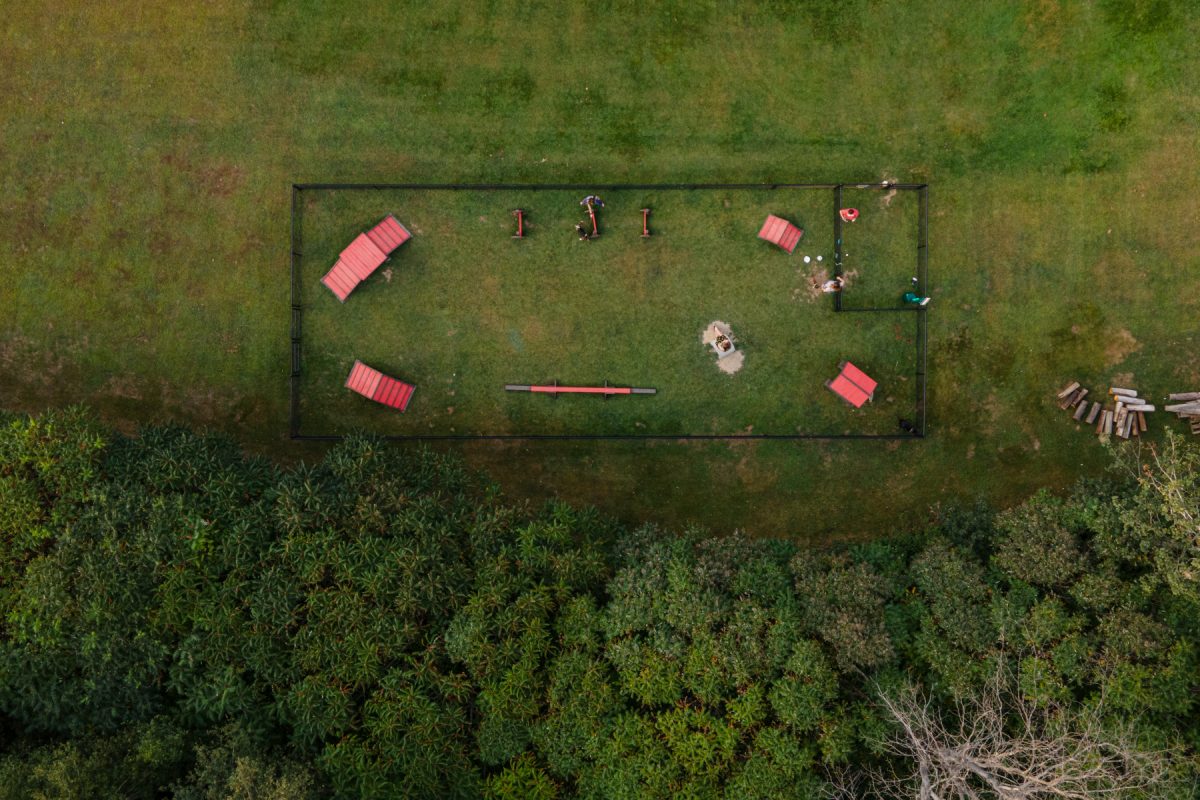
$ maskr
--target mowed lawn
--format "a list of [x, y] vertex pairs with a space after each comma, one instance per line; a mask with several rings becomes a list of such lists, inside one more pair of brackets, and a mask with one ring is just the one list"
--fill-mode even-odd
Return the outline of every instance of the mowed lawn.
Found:
[[[10, 3], [0, 25], [0, 406], [29, 409], [86, 401], [122, 428], [173, 420], [227, 431], [253, 450], [289, 460], [317, 456], [321, 447], [288, 441], [290, 184], [311, 181], [538, 183], [847, 182], [894, 180], [930, 184], [929, 438], [910, 442], [551, 442], [447, 444], [519, 497], [594, 502], [627, 519], [802, 537], [871, 536], [926, 516], [931, 504], [985, 497], [999, 504], [1103, 470], [1104, 449], [1052, 402], [1067, 381], [1132, 384], [1151, 397], [1200, 388], [1197, 323], [1200, 313], [1200, 21], [1190, 4], [1145, 0], [1004, 0], [967, 7], [947, 0], [573, 5], [521, 2], [212, 3]], [[407, 201], [391, 210], [426, 229], [395, 260], [391, 283], [375, 278], [342, 308], [314, 296], [305, 326], [306, 364], [329, 398], [373, 424], [379, 416], [339, 388], [349, 358], [365, 356], [398, 373], [417, 367], [409, 341], [468, 336], [488, 346], [459, 353], [479, 392], [436, 386], [455, 345], [419, 351], [445, 359], [427, 372], [406, 423], [462, 428], [474, 397], [493, 404], [470, 413], [516, 427], [522, 414], [575, 414], [569, 399], [493, 397], [495, 382], [590, 379], [661, 384], [661, 397], [615, 399], [598, 407], [606, 414], [667, 410], [681, 384], [723, 394], [681, 393], [692, 408], [631, 422], [764, 429], [822, 412], [830, 359], [859, 336], [886, 359], [889, 331], [836, 331], [854, 313], [833, 318], [818, 302], [790, 301], [797, 263], [753, 239], [756, 220], [733, 221], [737, 207], [671, 213], [667, 198], [610, 200], [613, 238], [576, 246], [567, 229], [575, 198], [543, 208], [523, 197], [433, 214]], [[894, 301], [912, 275], [875, 196], [856, 201], [864, 216], [845, 231], [848, 307]], [[728, 220], [739, 266], [764, 279], [712, 288], [690, 262], [709, 220]], [[660, 316], [615, 363], [601, 344], [610, 331], [581, 311], [585, 288], [625, 320], [643, 303]], [[748, 352], [745, 370], [722, 384], [694, 340], [711, 317], [733, 323]], [[305, 244], [332, 256], [382, 209], [328, 209], [330, 226]], [[468, 294], [477, 328], [446, 337], [436, 292]], [[652, 201], [661, 239], [617, 239], [622, 214]], [[791, 377], [766, 373], [804, 356], [794, 332], [808, 331], [820, 360]], [[504, 240], [516, 204], [533, 210], [528, 242]], [[695, 409], [765, 381], [715, 421]], [[471, 237], [531, 261], [489, 266]], [[556, 365], [551, 359], [563, 317], [581, 320]], [[657, 303], [653, 282], [678, 285], [686, 304]], [[428, 274], [438, 259], [462, 276], [471, 290]], [[1180, 423], [1152, 414], [1151, 438]], [[661, 252], [660, 277], [634, 257]], [[856, 425], [869, 421], [833, 404], [824, 409]], [[701, 254], [709, 275], [725, 266], [715, 251]], [[820, 241], [820, 220], [798, 219]], [[347, 328], [331, 312], [362, 315]], [[559, 317], [553, 303], [577, 304]]]
[[[590, 220], [578, 203], [584, 191], [312, 190], [303, 192], [301, 433], [324, 434], [361, 430], [398, 435], [888, 435], [898, 433], [897, 417], [916, 418], [917, 313], [839, 314], [819, 286], [834, 273], [833, 189], [651, 189], [603, 191], [606, 206], [597, 210], [601, 236], [581, 242], [572, 225]], [[906, 267], [916, 259], [916, 192], [905, 191], [902, 199], [863, 191], [874, 236], [857, 248], [863, 265], [850, 282], [868, 296], [892, 277], [888, 259], [907, 250]], [[395, 213], [415, 236], [342, 304], [318, 281], [350, 239], [385, 213]], [[356, 358], [419, 387], [405, 414], [366, 401], [342, 386]], [[657, 395], [609, 398], [564, 395], [557, 399], [503, 391], [505, 384], [555, 383], [652, 387]], [[880, 381], [876, 401], [855, 410], [824, 387], [847, 359]], [[700, 335], [714, 320], [729, 324], [744, 360], [737, 373], [726, 374]], [[755, 236], [772, 211], [800, 225], [806, 233], [791, 255]], [[513, 241], [515, 207], [527, 210], [526, 238]], [[643, 207], [653, 208], [653, 235], [641, 236]], [[891, 307], [909, 284], [892, 279]]]

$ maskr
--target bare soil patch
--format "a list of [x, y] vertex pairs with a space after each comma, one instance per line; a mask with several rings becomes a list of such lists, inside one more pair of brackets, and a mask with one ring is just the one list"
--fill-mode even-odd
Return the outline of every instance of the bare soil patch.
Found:
[[1111, 367], [1121, 363], [1131, 354], [1141, 349], [1142, 345], [1133, 336], [1129, 330], [1121, 329], [1115, 334], [1106, 338], [1105, 361], [1106, 366]]
[[[716, 340], [718, 333], [725, 335], [736, 344], [736, 337], [734, 337], [728, 324], [722, 321], [714, 321], [704, 328], [700, 336], [702, 344], [711, 350], [711, 346]], [[744, 354], [739, 348], [737, 351], [723, 358], [717, 359], [717, 365], [719, 369], [727, 374], [733, 374], [739, 371], [744, 364]]]

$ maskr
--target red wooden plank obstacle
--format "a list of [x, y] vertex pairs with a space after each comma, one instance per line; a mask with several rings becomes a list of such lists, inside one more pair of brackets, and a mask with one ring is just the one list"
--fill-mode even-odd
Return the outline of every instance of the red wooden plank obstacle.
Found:
[[552, 385], [519, 385], [509, 384], [505, 386], [506, 391], [539, 393], [555, 395], [562, 393], [571, 394], [599, 394], [603, 396], [641, 394], [656, 394], [656, 389], [650, 388], [628, 387], [619, 387], [609, 386], [606, 381], [605, 386], [561, 386], [556, 383]]
[[357, 359], [344, 385], [365, 397], [403, 412], [409, 403], [415, 390], [415, 386], [385, 375]]
[[342, 251], [336, 264], [321, 280], [342, 303], [359, 283], [371, 275], [388, 257], [392, 252], [411, 237], [409, 231], [390, 214], [370, 230], [358, 235], [348, 247]]
[[523, 226], [523, 217], [524, 213], [523, 209], [515, 209], [512, 213], [517, 219], [518, 227], [517, 232], [511, 237], [515, 239], [524, 239]]
[[804, 231], [781, 217], [769, 215], [758, 234], [759, 238], [777, 245], [790, 254], [792, 253], [803, 235]]
[[850, 362], [843, 362], [840, 366], [841, 372], [833, 380], [826, 382], [826, 386], [832, 391], [855, 408], [859, 408], [873, 397], [877, 382], [868, 376]]

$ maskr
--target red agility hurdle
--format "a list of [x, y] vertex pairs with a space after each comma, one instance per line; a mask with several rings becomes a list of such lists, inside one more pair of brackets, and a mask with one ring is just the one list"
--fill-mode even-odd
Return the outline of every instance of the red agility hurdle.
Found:
[[512, 213], [517, 219], [517, 225], [518, 223], [517, 232], [511, 237], [515, 239], [524, 239], [523, 226], [523, 217], [524, 213], [523, 209], [515, 209]]

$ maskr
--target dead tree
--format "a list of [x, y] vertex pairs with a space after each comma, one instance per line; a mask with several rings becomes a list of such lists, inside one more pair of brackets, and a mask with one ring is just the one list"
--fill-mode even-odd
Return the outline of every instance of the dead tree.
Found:
[[881, 705], [895, 725], [895, 733], [883, 743], [895, 766], [892, 773], [877, 772], [868, 776], [869, 793], [857, 788], [858, 797], [915, 798], [922, 800], [1086, 800], [1138, 796], [1154, 797], [1165, 784], [1169, 762], [1167, 753], [1139, 749], [1130, 726], [1104, 719], [1102, 707], [1084, 707], [1034, 702], [1010, 689], [1004, 675], [997, 675], [978, 698], [959, 701], [945, 712], [921, 689], [913, 685], [892, 694], [880, 693]]

